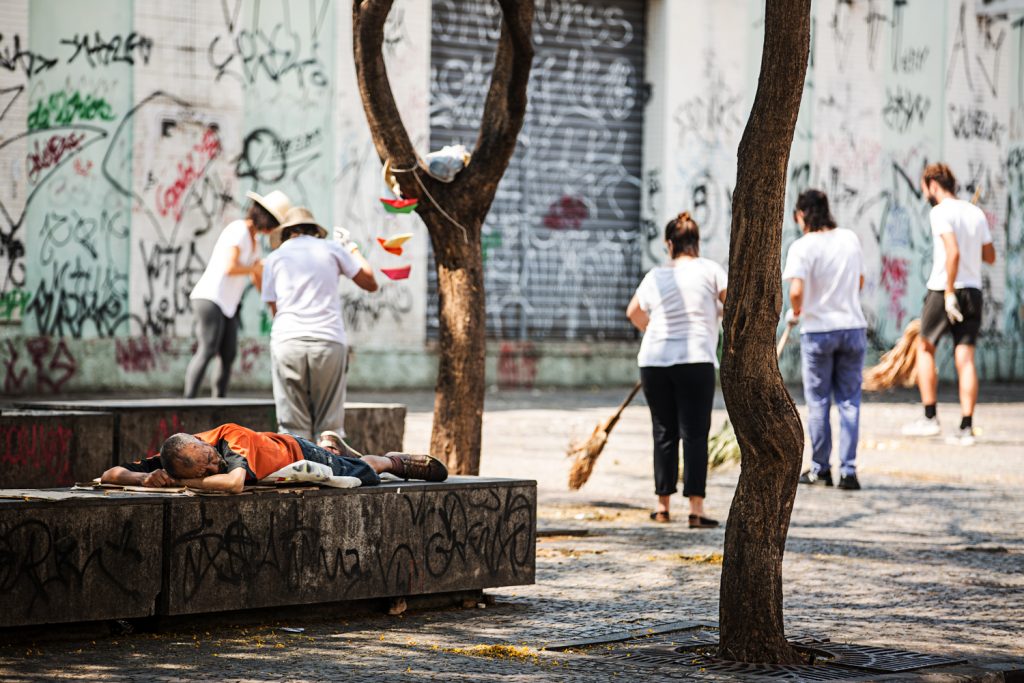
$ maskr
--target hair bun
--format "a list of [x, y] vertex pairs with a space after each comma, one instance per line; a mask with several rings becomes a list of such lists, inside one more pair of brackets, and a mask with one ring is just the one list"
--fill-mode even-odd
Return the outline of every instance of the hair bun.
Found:
[[687, 211], [683, 211], [678, 215], [677, 220], [681, 222], [687, 222], [691, 220], [691, 214]]

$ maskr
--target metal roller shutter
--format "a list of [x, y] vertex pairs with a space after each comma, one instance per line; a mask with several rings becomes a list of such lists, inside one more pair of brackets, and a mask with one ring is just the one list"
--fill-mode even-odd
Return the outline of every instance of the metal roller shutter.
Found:
[[[536, 55], [531, 76], [528, 111], [516, 153], [501, 184], [483, 230], [488, 335], [501, 339], [631, 339], [636, 337], [623, 312], [641, 276], [640, 218], [644, 37], [644, 2], [640, 0], [538, 0], [534, 32]], [[432, 150], [456, 142], [474, 148], [499, 30], [500, 10], [493, 0], [433, 0], [430, 132]], [[436, 278], [430, 268], [430, 311], [436, 311]], [[428, 335], [437, 337], [436, 315], [428, 315]]]

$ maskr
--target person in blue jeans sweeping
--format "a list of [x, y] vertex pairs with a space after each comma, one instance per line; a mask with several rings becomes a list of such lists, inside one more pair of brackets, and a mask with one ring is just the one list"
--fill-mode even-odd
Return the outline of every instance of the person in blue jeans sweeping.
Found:
[[830, 461], [832, 446], [830, 411], [833, 398], [837, 407], [840, 427], [840, 475], [838, 489], [860, 490], [856, 467], [863, 366], [866, 348], [866, 322], [860, 302], [860, 292], [864, 283], [863, 253], [859, 238], [850, 230], [836, 227], [825, 193], [813, 189], [802, 192], [797, 201], [794, 218], [804, 234], [789, 247], [782, 279], [789, 281], [790, 310], [786, 314], [787, 324], [801, 326], [802, 375], [812, 453], [811, 467], [800, 475], [801, 484], [833, 486]]

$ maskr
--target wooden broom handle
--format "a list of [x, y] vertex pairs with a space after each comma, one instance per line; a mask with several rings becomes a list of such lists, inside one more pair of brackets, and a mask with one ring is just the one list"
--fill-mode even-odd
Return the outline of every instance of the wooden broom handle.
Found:
[[608, 431], [610, 429], [616, 424], [625, 408], [629, 405], [641, 388], [641, 382], [638, 381], [634, 386], [624, 401], [620, 405], [616, 411], [608, 420], [604, 427], [604, 431]]
[[777, 359], [780, 358], [783, 351], [787, 343], [793, 326], [788, 324], [787, 324], [777, 344], [776, 351], [777, 355]]

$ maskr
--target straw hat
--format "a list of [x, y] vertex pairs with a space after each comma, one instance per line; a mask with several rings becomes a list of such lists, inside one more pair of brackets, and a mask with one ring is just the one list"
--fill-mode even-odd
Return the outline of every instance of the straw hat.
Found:
[[279, 223], [284, 223], [286, 215], [292, 207], [290, 199], [282, 192], [278, 190], [274, 190], [264, 197], [255, 192], [251, 191], [247, 192], [246, 196], [268, 211]]
[[304, 207], [292, 207], [287, 212], [281, 225], [276, 228], [273, 233], [281, 234], [285, 228], [300, 226], [314, 226], [317, 230], [317, 237], [322, 239], [326, 236], [328, 231], [323, 227], [317, 223], [311, 211]]

